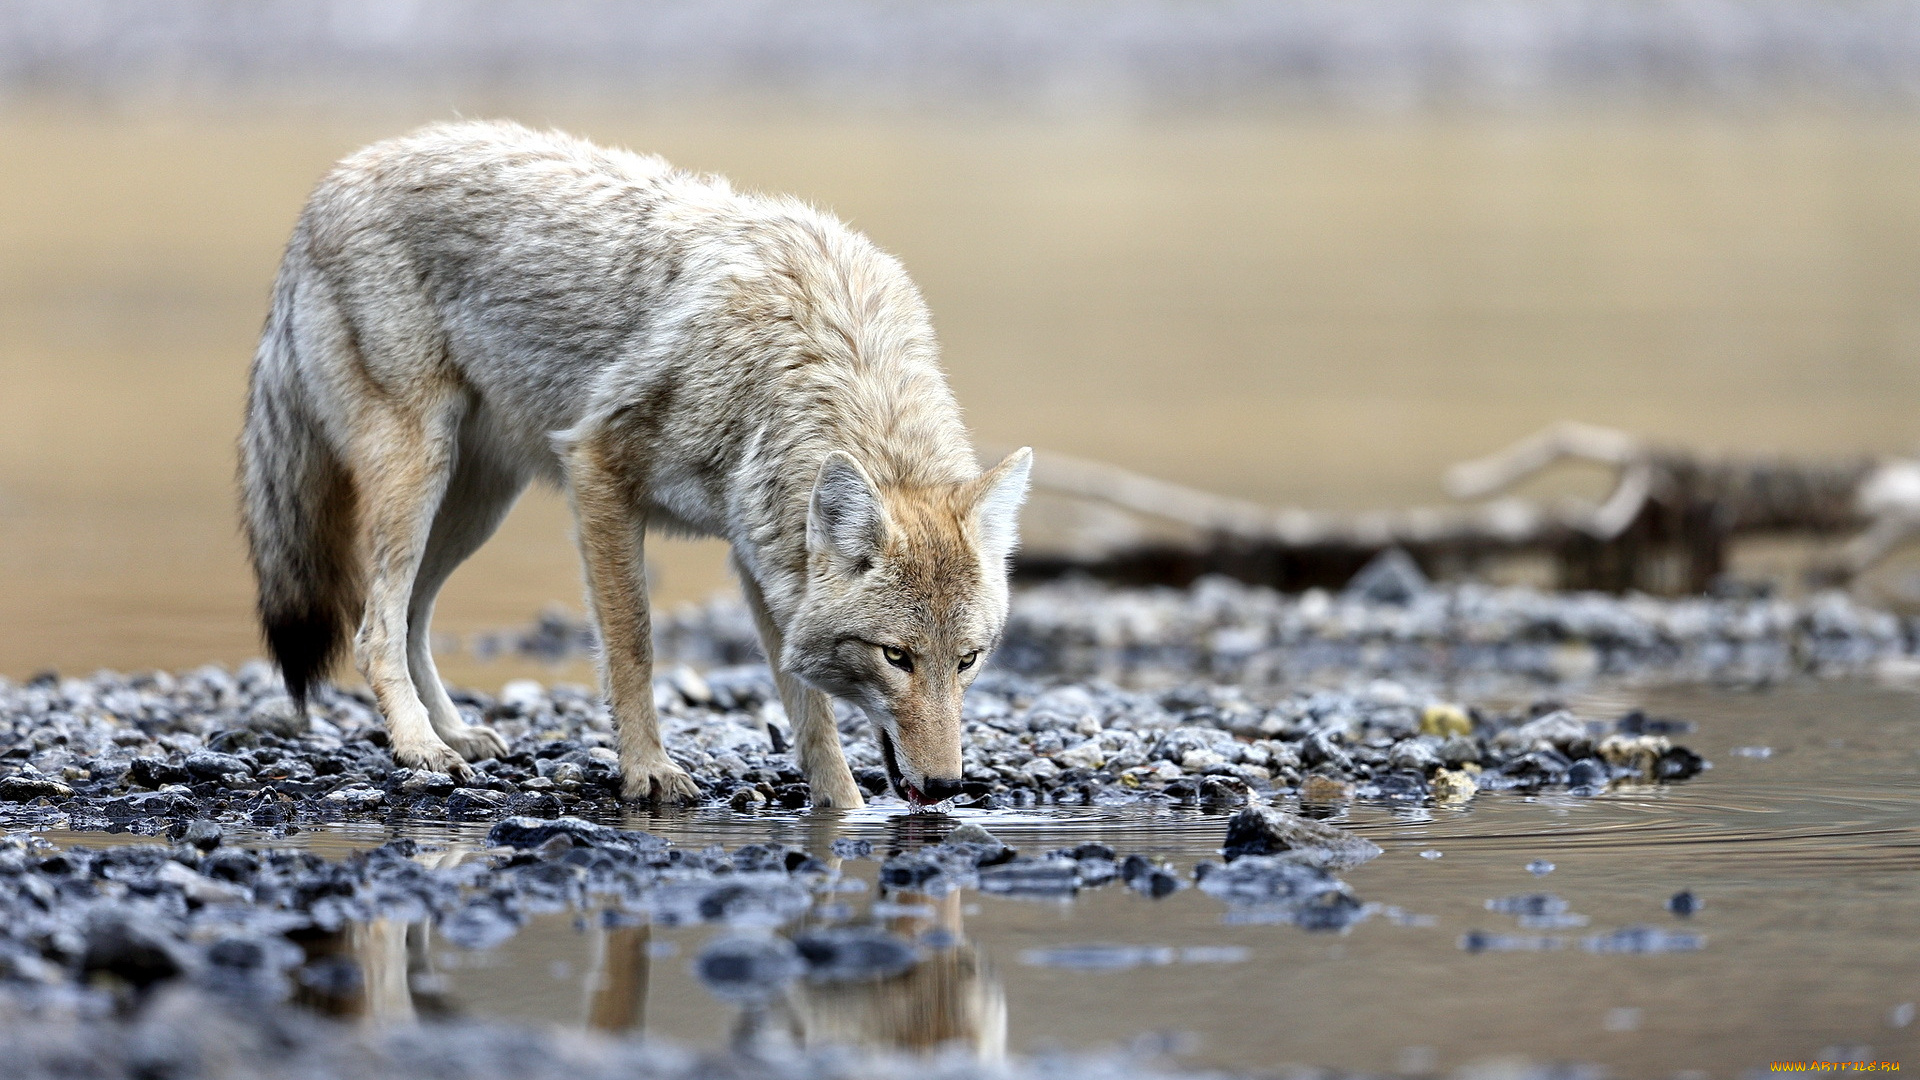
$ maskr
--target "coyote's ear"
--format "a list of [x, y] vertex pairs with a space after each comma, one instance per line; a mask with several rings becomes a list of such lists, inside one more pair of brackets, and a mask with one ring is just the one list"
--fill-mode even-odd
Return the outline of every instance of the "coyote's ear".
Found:
[[985, 561], [1003, 560], [1012, 554], [1018, 543], [1018, 515], [1028, 491], [1032, 459], [1031, 448], [1020, 448], [980, 477], [973, 510], [981, 554]]
[[817, 476], [809, 507], [807, 531], [809, 550], [828, 553], [837, 569], [844, 573], [859, 573], [869, 568], [887, 539], [888, 521], [876, 489], [857, 461], [846, 452], [836, 451], [827, 456]]

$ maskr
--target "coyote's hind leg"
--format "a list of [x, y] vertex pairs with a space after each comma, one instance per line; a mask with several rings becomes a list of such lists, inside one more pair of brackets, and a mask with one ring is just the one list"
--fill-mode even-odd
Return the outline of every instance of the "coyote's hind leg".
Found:
[[591, 603], [599, 633], [603, 682], [617, 725], [624, 798], [663, 802], [692, 801], [700, 794], [691, 777], [667, 757], [660, 735], [652, 693], [652, 651], [650, 617], [644, 573], [644, 515], [638, 503], [639, 485], [617, 449], [608, 448], [606, 436], [589, 434], [566, 450], [565, 465]]
[[355, 659], [388, 723], [394, 761], [403, 766], [466, 776], [471, 773], [464, 759], [436, 734], [427, 709], [411, 678], [407, 656], [409, 608], [433, 521], [447, 487], [461, 409], [459, 398], [450, 394], [427, 400], [402, 403], [391, 399], [363, 404], [349, 466], [360, 502], [367, 591], [363, 618], [355, 640]]
[[464, 443], [434, 521], [412, 592], [408, 634], [408, 665], [412, 681], [426, 708], [435, 733], [468, 762], [507, 755], [507, 742], [491, 728], [467, 724], [460, 716], [438, 674], [431, 650], [431, 622], [436, 595], [452, 572], [491, 536], [525, 485], [518, 476], [487, 461], [474, 447]]

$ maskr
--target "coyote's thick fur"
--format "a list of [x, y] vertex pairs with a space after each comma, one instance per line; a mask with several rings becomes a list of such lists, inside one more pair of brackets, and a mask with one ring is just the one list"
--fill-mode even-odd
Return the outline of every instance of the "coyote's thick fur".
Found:
[[895, 789], [915, 804], [957, 793], [961, 772], [961, 694], [999, 638], [1007, 610], [1006, 571], [1030, 464], [1024, 449], [982, 474], [945, 381], [924, 302], [898, 263], [834, 219], [791, 199], [755, 197], [648, 157], [502, 123], [455, 123], [377, 144], [346, 159], [315, 190], [288, 244], [254, 365], [241, 455], [244, 514], [266, 640], [298, 704], [353, 638], [354, 655], [388, 722], [397, 763], [455, 773], [506, 748], [494, 731], [463, 723], [436, 673], [428, 625], [440, 585], [489, 536], [531, 478], [559, 484], [571, 498], [628, 798], [687, 799], [699, 791], [663, 749], [654, 709], [642, 539], [649, 528], [726, 539], [772, 666], [816, 805], [862, 805], [839, 744], [829, 693], [858, 705], [870, 719]]

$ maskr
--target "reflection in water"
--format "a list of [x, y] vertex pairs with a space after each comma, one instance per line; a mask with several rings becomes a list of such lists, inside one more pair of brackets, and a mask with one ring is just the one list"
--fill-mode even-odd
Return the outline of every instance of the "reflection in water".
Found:
[[892, 934], [924, 944], [920, 963], [904, 973], [876, 981], [801, 982], [791, 996], [804, 1041], [811, 1045], [835, 1043], [920, 1052], [946, 1046], [962, 1046], [982, 1060], [1002, 1060], [1007, 1046], [1006, 1000], [1003, 987], [976, 945], [965, 939], [960, 892], [935, 897], [912, 893], [882, 894], [898, 914], [882, 923]]
[[[870, 925], [917, 946], [918, 962], [904, 971], [867, 977], [805, 978], [778, 986], [762, 999], [740, 1004], [730, 1041], [742, 1053], [765, 1054], [790, 1046], [844, 1045], [912, 1052], [959, 1046], [982, 1060], [1001, 1060], [1007, 1049], [1007, 1005], [1002, 984], [975, 944], [966, 939], [961, 892], [939, 895], [883, 890], [864, 913], [831, 903], [782, 932], [790, 936], [823, 929]], [[310, 935], [301, 942], [307, 956], [293, 1000], [316, 1011], [380, 1026], [455, 1015], [463, 1008], [436, 962], [436, 929], [429, 921], [382, 918]], [[580, 1027], [612, 1034], [643, 1032], [655, 953], [652, 925], [597, 911], [575, 924], [587, 937], [587, 962], [581, 980]], [[954, 826], [952, 819], [924, 815], [898, 819], [892, 834], [902, 847], [935, 842]], [[460, 848], [417, 854], [414, 859], [435, 868], [458, 865], [478, 849]], [[819, 851], [829, 849], [836, 830], [828, 819], [811, 830]], [[843, 860], [829, 855], [827, 864], [838, 873]]]
[[644, 1030], [646, 1000], [650, 979], [652, 928], [647, 924], [606, 927], [603, 920], [596, 920], [592, 934], [592, 961], [586, 980], [585, 1027], [609, 1033], [636, 1033]]

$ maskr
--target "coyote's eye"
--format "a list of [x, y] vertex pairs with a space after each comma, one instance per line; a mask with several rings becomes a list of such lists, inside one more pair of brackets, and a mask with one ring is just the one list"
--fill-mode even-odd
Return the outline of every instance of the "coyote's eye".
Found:
[[910, 672], [914, 669], [911, 655], [904, 650], [894, 646], [882, 646], [883, 656], [890, 664], [904, 671]]
[[977, 661], [979, 654], [978, 650], [974, 650], [964, 655], [959, 659], [958, 666], [958, 671], [965, 671], [972, 667]]

